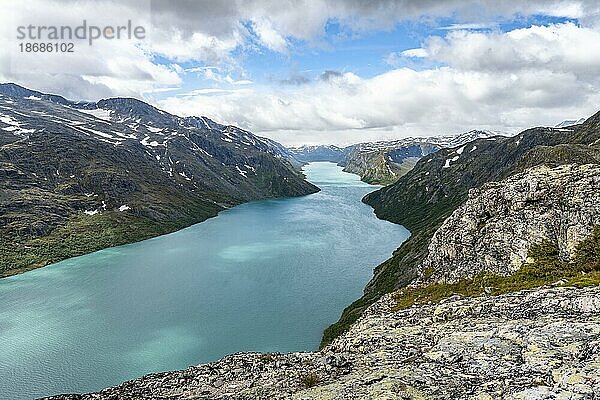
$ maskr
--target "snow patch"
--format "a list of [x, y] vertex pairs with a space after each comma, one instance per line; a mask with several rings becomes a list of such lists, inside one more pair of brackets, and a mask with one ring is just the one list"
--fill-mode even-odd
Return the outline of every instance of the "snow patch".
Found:
[[451, 162], [454, 162], [458, 160], [459, 158], [459, 156], [456, 156], [450, 159], [446, 159], [445, 162], [444, 166], [441, 168], [449, 168], [451, 164]]
[[109, 134], [93, 129], [85, 127], [81, 127], [81, 126], [77, 128], [76, 129], [84, 131], [84, 133], [91, 133], [99, 136], [105, 138], [109, 139], [113, 139], [120, 140]]
[[9, 116], [0, 116], [0, 122], [2, 122], [8, 125], [19, 126], [20, 124], [19, 122], [13, 119]]
[[156, 141], [149, 142], [147, 141], [151, 138], [148, 136], [146, 136], [140, 143], [145, 146], [154, 147], [160, 146], [158, 145], [160, 144]]
[[239, 173], [241, 175], [246, 178], [247, 178], [247, 171], [245, 171], [239, 168], [239, 166], [235, 165], [237, 166], [235, 166]]
[[553, 128], [554, 131], [561, 132], [573, 132], [573, 129], [559, 128]]
[[100, 119], [106, 121], [111, 121], [110, 114], [111, 116], [111, 112], [110, 110], [100, 109], [78, 109], [77, 111], [94, 116], [95, 118]]
[[123, 205], [119, 207], [118, 211], [122, 212], [125, 211], [130, 210], [130, 207], [127, 205]]
[[87, 210], [83, 212], [86, 213], [84, 214], [91, 216], [98, 214], [100, 212], [97, 210]]
[[191, 181], [191, 178], [188, 177], [185, 172], [179, 172], [178, 174], [188, 181]]

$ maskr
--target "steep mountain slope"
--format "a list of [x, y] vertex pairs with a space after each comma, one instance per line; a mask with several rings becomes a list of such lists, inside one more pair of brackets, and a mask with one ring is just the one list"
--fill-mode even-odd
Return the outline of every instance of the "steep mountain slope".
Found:
[[306, 145], [304, 146], [288, 148], [289, 153], [297, 160], [304, 163], [315, 161], [326, 161], [338, 163], [344, 159], [351, 146], [345, 148], [341, 148], [333, 145]]
[[340, 164], [345, 167], [343, 171], [354, 173], [360, 176], [362, 180], [369, 183], [386, 185], [392, 183], [412, 169], [418, 160], [425, 156], [435, 152], [440, 149], [459, 146], [479, 138], [486, 138], [501, 135], [497, 132], [472, 130], [461, 134], [445, 136], [416, 138], [407, 138], [399, 140], [368, 143], [363, 143], [353, 146]]
[[355, 302], [346, 309], [337, 323], [328, 328], [324, 336], [324, 344], [345, 330], [367, 306], [384, 294], [408, 285], [422, 273], [422, 261], [426, 257], [429, 244], [434, 233], [443, 221], [461, 204], [466, 200], [470, 189], [479, 187], [487, 182], [497, 181], [537, 165], [555, 166], [566, 164], [600, 163], [600, 112], [588, 119], [585, 123], [567, 128], [535, 128], [527, 130], [513, 137], [495, 137], [476, 140], [456, 148], [440, 150], [421, 159], [410, 172], [391, 185], [365, 196], [364, 201], [373, 207], [378, 217], [402, 224], [410, 230], [412, 235], [394, 254], [391, 258], [377, 267], [373, 278], [366, 288], [363, 297]]
[[595, 225], [600, 223], [600, 164], [589, 164], [583, 165], [568, 164], [550, 168], [542, 165], [511, 176], [499, 182], [490, 182], [469, 191], [468, 199], [453, 212], [436, 231], [431, 240], [427, 256], [422, 263], [419, 283], [454, 283], [466, 278], [470, 279], [484, 272], [505, 276], [513, 274], [531, 261], [531, 249], [535, 244], [546, 243], [555, 248], [559, 259], [567, 263], [576, 258], [578, 244], [592, 234]]
[[0, 248], [0, 277], [44, 265], [61, 259], [106, 247], [130, 242], [169, 232], [205, 220], [223, 209], [246, 201], [270, 197], [303, 195], [317, 191], [279, 152], [274, 143], [232, 126], [223, 126], [203, 117], [179, 118], [134, 99], [108, 99], [93, 103], [71, 102], [59, 96], [47, 95], [10, 84], [1, 84], [0, 89]]

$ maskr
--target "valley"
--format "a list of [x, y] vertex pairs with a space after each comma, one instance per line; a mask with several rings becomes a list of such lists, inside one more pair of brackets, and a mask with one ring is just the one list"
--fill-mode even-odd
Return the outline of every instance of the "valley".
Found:
[[498, 136], [507, 136], [506, 133], [475, 130], [455, 135], [445, 135], [426, 137], [409, 137], [397, 140], [360, 143], [341, 148], [336, 146], [328, 145], [305, 146], [288, 149], [289, 155], [300, 162], [321, 161], [328, 161], [335, 162], [344, 167], [344, 171], [359, 175], [364, 182], [380, 185], [388, 185], [393, 183], [412, 169], [418, 160], [443, 148], [457, 147], [477, 139]]
[[183, 368], [203, 362], [214, 361], [228, 354], [243, 351], [278, 352], [309, 351], [317, 348], [324, 328], [335, 321], [343, 307], [361, 294], [372, 273], [372, 266], [384, 260], [409, 234], [402, 226], [377, 219], [370, 208], [359, 200], [365, 194], [376, 189], [331, 163], [312, 163], [304, 167], [304, 174], [322, 191], [308, 196], [252, 201], [223, 211], [216, 217], [177, 232], [128, 245], [110, 248], [0, 280], [0, 382], [0, 398], [18, 400], [63, 393], [95, 391], [149, 373]]
[[[595, 381], [598, 352], [585, 350], [600, 331], [599, 177], [600, 153], [600, 114], [550, 127], [535, 127], [512, 136], [475, 130], [459, 135], [356, 144], [348, 147], [310, 146], [291, 148], [232, 126], [223, 126], [204, 117], [176, 117], [135, 99], [108, 99], [93, 103], [74, 102], [9, 84], [0, 85], [1, 236], [0, 243], [2, 275], [6, 276], [49, 265], [41, 269], [0, 280], [1, 300], [8, 301], [1, 319], [6, 327], [4, 374], [26, 374], [39, 368], [54, 375], [55, 386], [8, 386], [1, 388], [14, 398], [73, 391], [88, 392], [148, 373], [214, 361], [179, 371], [144, 376], [95, 394], [58, 396], [54, 399], [107, 399], [136, 393], [137, 398], [153, 398], [156, 387], [167, 397], [235, 398], [355, 398], [394, 390], [412, 398], [445, 398], [438, 393], [478, 392], [484, 398], [514, 398], [539, 389], [541, 394], [564, 392], [585, 399], [600, 383]], [[555, 354], [545, 339], [535, 335], [541, 325], [561, 344], [575, 338], [576, 362], [567, 351], [552, 371], [542, 368], [537, 355], [522, 363], [511, 355], [526, 352], [526, 346], [509, 342], [514, 332], [523, 332], [542, 358]], [[62, 318], [85, 318], [88, 312], [105, 316], [106, 326], [126, 328], [113, 338], [127, 347], [95, 337], [98, 348], [88, 348], [91, 331], [103, 332], [92, 324], [76, 332]], [[471, 333], [460, 329], [462, 323], [473, 324], [477, 335], [510, 355], [500, 360], [494, 352], [485, 355], [489, 368], [469, 380], [455, 379], [455, 373], [471, 376], [480, 356]], [[138, 307], [156, 292], [158, 315], [172, 315], [173, 321], [155, 321]], [[73, 357], [41, 359], [36, 355], [61, 353], [62, 335], [75, 340]], [[203, 316], [205, 303], [221, 311], [184, 325], [187, 315], [172, 312], [192, 309]], [[232, 342], [211, 342], [224, 327], [239, 323], [234, 332], [254, 332], [243, 336], [218, 335]], [[164, 364], [158, 363], [154, 343], [169, 343]], [[70, 387], [60, 385], [65, 364], [76, 378]], [[133, 287], [140, 287], [129, 308], [121, 297]], [[48, 321], [58, 336], [49, 335], [39, 321]], [[517, 370], [526, 365], [529, 379], [520, 381]], [[92, 374], [85, 365], [101, 366], [106, 373]], [[508, 337], [494, 337], [500, 327], [509, 327]], [[270, 362], [285, 366], [285, 376], [275, 371]], [[570, 371], [577, 373], [579, 387], [570, 384]], [[289, 331], [277, 327], [281, 321], [293, 321]], [[137, 345], [145, 350], [123, 359]], [[97, 357], [108, 349], [115, 348], [108, 359]], [[412, 333], [414, 329], [428, 332], [426, 339]], [[565, 307], [548, 311], [548, 301]], [[454, 338], [445, 345], [437, 338], [450, 335]], [[238, 319], [239, 311], [257, 324]], [[434, 383], [428, 379], [435, 370], [440, 378]]]

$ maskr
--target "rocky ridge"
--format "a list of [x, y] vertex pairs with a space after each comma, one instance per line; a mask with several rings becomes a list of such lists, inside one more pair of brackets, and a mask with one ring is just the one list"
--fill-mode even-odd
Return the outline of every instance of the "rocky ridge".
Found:
[[324, 331], [322, 344], [326, 344], [349, 328], [367, 307], [384, 295], [407, 286], [420, 276], [429, 274], [434, 271], [423, 271], [422, 263], [428, 254], [428, 249], [432, 236], [442, 223], [462, 204], [467, 200], [470, 189], [478, 188], [487, 183], [502, 180], [533, 167], [542, 165], [553, 167], [568, 164], [600, 164], [600, 112], [587, 119], [584, 123], [563, 128], [540, 127], [528, 129], [512, 137], [494, 137], [478, 139], [455, 148], [442, 149], [419, 160], [415, 167], [393, 184], [366, 195], [362, 200], [373, 207], [377, 217], [404, 225], [411, 233], [411, 237], [398, 248], [391, 257], [375, 268], [374, 276], [365, 289], [363, 296], [352, 303], [344, 310], [339, 320]]
[[593, 231], [595, 225], [600, 224], [600, 166], [596, 164], [578, 165], [568, 164], [552, 168], [540, 166], [512, 176], [500, 182], [491, 182], [470, 190], [468, 199], [449, 216], [433, 235], [421, 268], [422, 272], [433, 271], [427, 278], [421, 278], [421, 283], [434, 282], [455, 282], [461, 278], [471, 278], [478, 273], [485, 272], [506, 275], [513, 273], [526, 263], [532, 245], [547, 241], [557, 246], [562, 260], [567, 261], [573, 258], [577, 245]]
[[440, 304], [424, 305], [396, 311], [391, 296], [385, 296], [370, 307], [350, 330], [320, 352], [283, 354], [234, 354], [214, 363], [192, 367], [181, 371], [153, 374], [92, 394], [55, 396], [47, 399], [60, 400], [193, 399], [447, 399], [595, 399], [600, 396], [600, 287], [577, 289], [569, 287], [558, 287], [519, 292], [495, 297], [452, 298]]

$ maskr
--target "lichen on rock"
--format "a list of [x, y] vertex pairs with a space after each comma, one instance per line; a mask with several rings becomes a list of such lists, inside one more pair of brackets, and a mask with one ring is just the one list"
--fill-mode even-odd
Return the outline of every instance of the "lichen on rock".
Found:
[[423, 270], [434, 271], [428, 276], [422, 276], [419, 283], [436, 282], [455, 282], [462, 278], [470, 278], [482, 272], [506, 275], [513, 273], [528, 261], [527, 257], [532, 245], [546, 241], [556, 244], [563, 260], [567, 261], [573, 257], [577, 244], [590, 235], [595, 225], [600, 224], [600, 165], [565, 165], [553, 168], [542, 166], [533, 168], [501, 181], [488, 183], [479, 188], [470, 190], [468, 200], [449, 216], [434, 234], [428, 249], [428, 254], [422, 264]]

